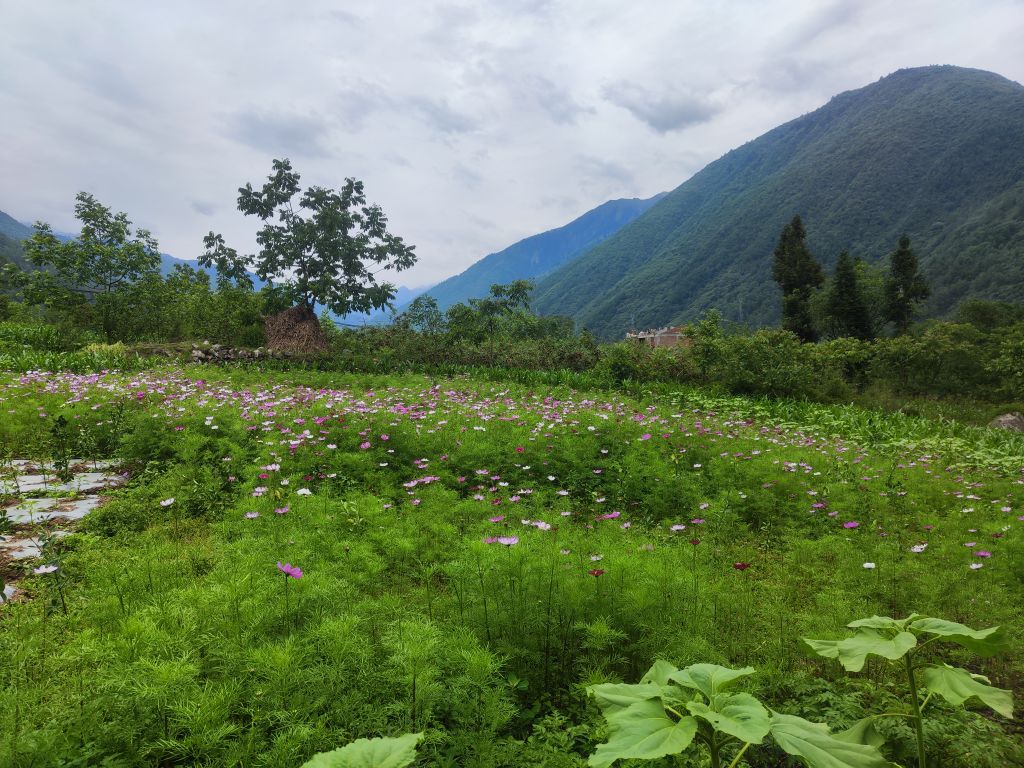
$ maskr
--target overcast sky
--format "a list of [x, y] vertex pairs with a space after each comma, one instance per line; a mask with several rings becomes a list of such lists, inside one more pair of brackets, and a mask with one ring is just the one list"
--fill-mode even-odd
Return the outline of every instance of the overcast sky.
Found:
[[821, 105], [838, 92], [864, 86], [899, 68], [939, 63], [978, 67], [1024, 82], [1024, 0], [944, 2], [842, 0], [836, 2], [527, 0], [492, 2], [191, 2], [0, 0], [0, 209], [23, 221], [46, 220], [59, 230], [78, 231], [72, 213], [74, 194], [84, 189], [154, 232], [163, 250], [181, 258], [196, 258], [208, 230], [220, 231], [239, 250], [252, 251], [257, 223], [234, 208], [239, 185], [262, 182], [274, 157], [289, 157], [304, 182], [336, 187], [349, 175], [363, 180], [369, 199], [382, 205], [395, 232], [417, 247], [419, 264], [391, 279], [411, 287], [436, 282], [523, 237], [562, 225], [609, 198], [649, 196], [675, 187], [720, 154]]

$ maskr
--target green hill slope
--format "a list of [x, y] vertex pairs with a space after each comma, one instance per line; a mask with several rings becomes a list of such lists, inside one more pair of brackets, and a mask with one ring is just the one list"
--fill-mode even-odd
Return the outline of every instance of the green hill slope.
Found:
[[797, 212], [804, 218], [812, 251], [830, 269], [842, 248], [869, 261], [883, 260], [903, 232], [909, 234], [934, 287], [929, 313], [942, 314], [968, 295], [1024, 301], [1024, 267], [1021, 218], [1024, 196], [1024, 86], [984, 71], [945, 66], [901, 70], [865, 88], [840, 94], [822, 108], [783, 125], [721, 157], [665, 197], [636, 221], [547, 277], [538, 288], [535, 305], [540, 312], [569, 314], [604, 338], [620, 337], [630, 326], [645, 327], [694, 318], [710, 307], [720, 308], [728, 318], [754, 324], [774, 323], [779, 313], [779, 296], [770, 276], [771, 253], [783, 225]]
[[487, 295], [491, 285], [538, 277], [562, 265], [599, 243], [635, 219], [659, 200], [663, 194], [646, 200], [634, 199], [609, 200], [562, 227], [526, 238], [499, 252], [486, 256], [461, 273], [444, 281], [425, 292], [435, 298], [443, 311], [454, 304]]

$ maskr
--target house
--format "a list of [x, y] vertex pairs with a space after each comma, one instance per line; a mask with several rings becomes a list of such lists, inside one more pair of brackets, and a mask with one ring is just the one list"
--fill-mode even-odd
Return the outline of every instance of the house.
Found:
[[628, 331], [625, 338], [654, 348], [665, 347], [689, 347], [692, 342], [685, 326], [673, 326], [657, 329], [653, 329], [642, 331]]

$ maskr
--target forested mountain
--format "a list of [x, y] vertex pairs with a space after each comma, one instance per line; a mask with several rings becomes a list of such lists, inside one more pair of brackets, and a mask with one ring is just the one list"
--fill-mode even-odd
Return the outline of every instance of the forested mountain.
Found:
[[1024, 87], [993, 73], [949, 66], [903, 69], [866, 87], [838, 95], [822, 108], [778, 127], [716, 160], [602, 243], [547, 276], [535, 294], [537, 311], [569, 315], [604, 338], [617, 338], [631, 326], [645, 327], [694, 318], [716, 306], [729, 318], [753, 324], [773, 323], [779, 316], [780, 300], [770, 275], [771, 253], [781, 230], [794, 214], [802, 215], [812, 251], [830, 270], [841, 250], [874, 263], [885, 258], [903, 232], [909, 235], [933, 288], [928, 312], [943, 315], [967, 295], [1024, 302]]
[[508, 283], [520, 279], [537, 278], [568, 262], [605, 239], [634, 220], [662, 198], [663, 194], [647, 199], [619, 199], [606, 202], [561, 227], [523, 239], [499, 252], [488, 255], [475, 263], [463, 272], [444, 281], [425, 292], [437, 300], [439, 307], [443, 310], [454, 304], [487, 295], [491, 285]]
[[32, 229], [14, 219], [0, 210], [0, 265], [7, 263], [13, 263], [24, 269], [26, 262], [21, 244], [21, 240], [32, 235]]

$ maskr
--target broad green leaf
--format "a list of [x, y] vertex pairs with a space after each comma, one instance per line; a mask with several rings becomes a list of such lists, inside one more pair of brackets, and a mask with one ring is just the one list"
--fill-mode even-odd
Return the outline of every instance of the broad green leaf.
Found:
[[661, 686], [650, 683], [633, 684], [617, 683], [606, 683], [586, 687], [587, 691], [594, 696], [599, 707], [606, 717], [637, 702], [659, 697], [663, 694]]
[[690, 716], [674, 722], [666, 713], [659, 700], [647, 700], [637, 702], [606, 716], [610, 732], [608, 741], [598, 747], [587, 763], [594, 768], [606, 768], [619, 759], [632, 758], [650, 760], [672, 754], [680, 753], [690, 745], [697, 730], [697, 721]]
[[670, 675], [670, 679], [686, 687], [698, 690], [710, 699], [739, 679], [753, 674], [755, 670], [751, 667], [745, 667], [741, 669], [732, 669], [713, 664], [696, 664], [687, 667]]
[[423, 733], [414, 733], [396, 737], [368, 738], [359, 739], [339, 749], [318, 754], [305, 763], [301, 768], [403, 768], [411, 764], [416, 759], [416, 744], [425, 737]]
[[844, 731], [833, 734], [834, 738], [844, 741], [860, 744], [865, 744], [874, 747], [879, 748], [884, 744], [885, 740], [884, 736], [876, 729], [875, 722], [876, 718], [869, 716], [858, 721], [852, 726]]
[[853, 630], [857, 630], [862, 628], [872, 630], [891, 630], [894, 632], [902, 632], [906, 627], [906, 620], [901, 620], [887, 616], [870, 616], [866, 618], [860, 618], [855, 622], [851, 622], [846, 626]]
[[713, 708], [700, 701], [689, 701], [686, 706], [690, 713], [707, 721], [718, 731], [734, 736], [742, 741], [757, 744], [767, 735], [770, 725], [768, 711], [757, 699], [748, 693], [718, 695], [712, 700]]
[[678, 668], [666, 661], [658, 659], [648, 672], [641, 678], [640, 683], [653, 683], [663, 686], [668, 685], [671, 674], [679, 670]]
[[974, 675], [966, 670], [946, 665], [924, 668], [923, 677], [925, 686], [931, 691], [941, 696], [953, 705], [961, 705], [969, 699], [976, 697], [993, 710], [1007, 718], [1013, 718], [1013, 709], [1012, 692], [986, 684], [987, 679], [979, 675]]
[[820, 655], [829, 658], [837, 658], [847, 671], [856, 672], [862, 670], [868, 655], [875, 654], [890, 660], [902, 658], [917, 642], [916, 636], [908, 632], [900, 632], [890, 638], [871, 628], [861, 628], [853, 635], [841, 641], [803, 639], [805, 643]]
[[911, 629], [935, 635], [959, 644], [983, 656], [989, 656], [1006, 649], [1007, 644], [1005, 634], [1000, 632], [1000, 627], [993, 627], [982, 630], [975, 630], [958, 623], [935, 618], [921, 618], [911, 624]]
[[884, 758], [878, 750], [872, 746], [841, 740], [832, 735], [825, 724], [811, 722], [796, 716], [773, 713], [771, 717], [771, 735], [785, 752], [802, 760], [810, 768], [899, 768]]

